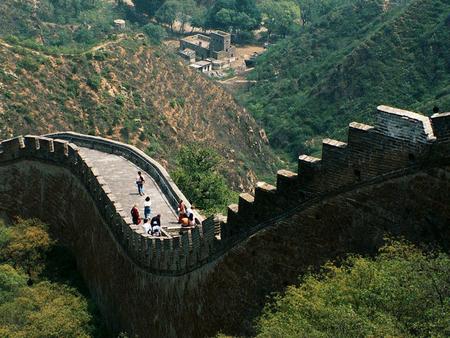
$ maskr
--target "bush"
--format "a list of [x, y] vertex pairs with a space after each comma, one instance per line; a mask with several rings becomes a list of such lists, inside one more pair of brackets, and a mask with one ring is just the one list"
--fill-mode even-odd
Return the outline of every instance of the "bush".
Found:
[[118, 95], [115, 99], [116, 104], [121, 105], [119, 106], [123, 106], [125, 102], [126, 98], [122, 95]]
[[234, 42], [238, 44], [243, 44], [254, 43], [255, 41], [255, 37], [252, 31], [240, 31], [234, 38]]
[[101, 336], [102, 325], [98, 320], [95, 306], [76, 289], [77, 285], [82, 291], [81, 276], [77, 273], [75, 260], [65, 249], [56, 246], [54, 241], [49, 236], [47, 226], [40, 221], [35, 219], [24, 220], [19, 218], [10, 227], [0, 222], [0, 337], [94, 337]]
[[301, 285], [289, 287], [285, 295], [277, 297], [275, 303], [267, 306], [258, 322], [259, 337], [450, 337], [450, 322], [447, 317], [450, 312], [450, 256], [443, 253], [428, 255], [413, 246], [399, 242], [390, 242], [380, 250], [378, 257], [371, 259], [354, 256], [347, 259], [341, 267], [330, 263], [326, 264], [323, 274], [306, 276]]
[[167, 37], [167, 33], [164, 28], [161, 27], [161, 26], [150, 23], [146, 25], [143, 28], [144, 33], [148, 36], [151, 42], [158, 45], [163, 40]]
[[53, 243], [47, 232], [47, 226], [41, 222], [35, 219], [27, 220], [23, 220], [19, 219], [11, 228], [7, 228], [4, 224], [0, 224], [0, 261], [9, 263], [17, 269], [20, 269], [27, 273], [29, 276], [34, 278], [42, 272], [46, 255]]
[[94, 75], [88, 79], [86, 84], [94, 90], [98, 91], [98, 88], [99, 90], [101, 84], [101, 80], [100, 76], [96, 75]]
[[183, 147], [177, 157], [177, 169], [173, 174], [174, 181], [192, 202], [198, 207], [208, 213], [212, 213], [222, 211], [231, 200], [233, 194], [226, 184], [225, 178], [218, 172], [221, 163], [219, 155], [212, 148], [204, 148], [194, 145]]
[[26, 70], [34, 73], [35, 72], [39, 70], [39, 63], [34, 59], [30, 57], [23, 57], [17, 64], [17, 68]]

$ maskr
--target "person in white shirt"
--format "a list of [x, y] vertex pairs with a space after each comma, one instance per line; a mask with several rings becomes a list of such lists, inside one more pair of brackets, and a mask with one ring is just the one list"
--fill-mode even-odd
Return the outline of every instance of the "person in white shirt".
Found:
[[144, 218], [149, 219], [151, 212], [151, 200], [149, 196], [148, 195], [145, 199], [144, 204]]
[[189, 219], [192, 213], [193, 216], [193, 207], [188, 207], [186, 210], [186, 215]]
[[143, 225], [142, 225], [146, 234], [151, 234], [151, 230], [152, 228], [150, 223], [148, 219], [146, 218], [145, 217]]

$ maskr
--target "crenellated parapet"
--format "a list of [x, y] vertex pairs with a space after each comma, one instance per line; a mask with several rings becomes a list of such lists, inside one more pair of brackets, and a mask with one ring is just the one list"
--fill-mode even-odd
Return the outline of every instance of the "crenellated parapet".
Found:
[[247, 194], [241, 194], [238, 204], [230, 205], [228, 209], [227, 221], [222, 223], [221, 228], [222, 240], [231, 239], [239, 234], [251, 232], [248, 228], [275, 217], [279, 217], [291, 210], [311, 201], [316, 201], [325, 195], [355, 188], [387, 175], [428, 165], [433, 162], [450, 157], [450, 113], [436, 114], [429, 118], [420, 114], [385, 106], [378, 106], [373, 126], [355, 122], [350, 123], [347, 142], [329, 139], [322, 140], [322, 159], [305, 155], [298, 156], [298, 173], [282, 170], [278, 171], [276, 187], [263, 182], [257, 183], [254, 196]]
[[[0, 166], [26, 160], [47, 163], [68, 169], [79, 181], [84, 187], [92, 198], [98, 210], [116, 241], [136, 264], [148, 271], [166, 275], [180, 275], [192, 270], [210, 260], [215, 234], [215, 226], [214, 221], [207, 220], [200, 227], [184, 232], [178, 237], [153, 237], [144, 235], [138, 231], [140, 227], [132, 224], [128, 210], [118, 202], [103, 178], [87, 158], [83, 157], [76, 145], [65, 140], [30, 135], [6, 140], [0, 143]], [[170, 178], [165, 170], [157, 164], [153, 170], [160, 170], [160, 174]], [[121, 155], [131, 156], [126, 150], [122, 150]], [[173, 183], [172, 191], [179, 191]], [[175, 198], [183, 196], [180, 191]], [[140, 163], [143, 167], [145, 163]]]
[[113, 141], [97, 137], [67, 132], [48, 135], [47, 137], [33, 136], [18, 137], [0, 142], [0, 166], [23, 161], [42, 162], [67, 169], [81, 184], [92, 198], [112, 237], [134, 263], [144, 270], [161, 275], [172, 276], [183, 275], [217, 259], [235, 245], [266, 226], [273, 225], [276, 220], [285, 218], [332, 195], [350, 191], [369, 184], [404, 175], [408, 172], [450, 160], [450, 113], [436, 114], [429, 118], [422, 115], [381, 105], [377, 110], [374, 126], [353, 122], [349, 126], [347, 142], [328, 139], [323, 140], [322, 159], [305, 155], [298, 158], [298, 171], [278, 170], [275, 186], [260, 181], [255, 188], [254, 195], [247, 193], [241, 194], [237, 203], [229, 206], [227, 216], [214, 215], [204, 220], [199, 227], [183, 232], [179, 236], [154, 238], [142, 234], [138, 227], [131, 223], [128, 207], [120, 204], [105, 180], [87, 158], [83, 157], [76, 144], [82, 147], [122, 156], [147, 172], [156, 180], [174, 208], [179, 199], [187, 200], [173, 182], [164, 168], [137, 148]]

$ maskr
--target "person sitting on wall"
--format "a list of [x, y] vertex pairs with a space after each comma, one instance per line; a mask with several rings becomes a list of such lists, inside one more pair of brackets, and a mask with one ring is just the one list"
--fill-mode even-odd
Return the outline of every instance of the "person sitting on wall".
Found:
[[148, 219], [150, 217], [151, 211], [151, 200], [149, 196], [148, 195], [145, 199], [144, 204], [144, 218]]
[[192, 215], [193, 215], [195, 207], [193, 204], [192, 206], [186, 209], [186, 215], [189, 219], [192, 213]]
[[135, 204], [131, 210], [131, 215], [133, 223], [133, 224], [137, 225], [140, 224], [141, 221], [139, 211], [136, 204]]
[[151, 235], [159, 237], [161, 234], [161, 220], [160, 222], [161, 215], [159, 214], [157, 215], [151, 219]]
[[189, 225], [189, 220], [187, 216], [186, 215], [185, 213], [181, 219], [181, 226], [184, 227], [188, 227]]
[[194, 219], [194, 215], [192, 212], [189, 216], [188, 221], [188, 226], [195, 226], [196, 224], [195, 220]]
[[145, 218], [144, 217], [144, 221], [142, 225], [144, 229], [146, 235], [147, 234], [151, 234], [151, 229], [152, 229], [151, 225], [149, 221], [149, 219]]
[[183, 201], [184, 200], [180, 200], [178, 206], [178, 213], [179, 217], [178, 219], [178, 223], [182, 223], [182, 220], [185, 216], [186, 218], [186, 207]]

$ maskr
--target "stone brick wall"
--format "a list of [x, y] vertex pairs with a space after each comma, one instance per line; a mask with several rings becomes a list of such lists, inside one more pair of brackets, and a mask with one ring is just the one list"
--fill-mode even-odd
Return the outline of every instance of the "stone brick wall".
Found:
[[[440, 114], [432, 117], [429, 125], [422, 117], [379, 107], [379, 124], [372, 126], [355, 123], [350, 124], [348, 143], [325, 139], [322, 160], [301, 155], [298, 174], [280, 169], [277, 178], [277, 187], [259, 182], [254, 195], [244, 194], [239, 197], [239, 204], [230, 206], [228, 217], [216, 215], [205, 220], [200, 228], [170, 240], [145, 240], [131, 230], [121, 206], [116, 203], [104, 181], [81, 157], [76, 146], [66, 141], [36, 136], [20, 137], [0, 142], [0, 210], [28, 217], [38, 217], [51, 224], [52, 232], [74, 252], [80, 269], [112, 332], [126, 331], [143, 337], [213, 337], [219, 330], [230, 335], [252, 335], [252, 323], [271, 293], [281, 291], [311, 267], [316, 267], [330, 259], [336, 259], [348, 253], [373, 253], [383, 242], [383, 235], [401, 235], [412, 241], [437, 243], [449, 251], [450, 223], [450, 147], [448, 140], [448, 115]], [[401, 123], [411, 126], [413, 141], [409, 140]], [[394, 127], [382, 128], [383, 122], [400, 125], [398, 134]]]
[[[186, 273], [207, 262], [210, 258], [209, 254], [214, 240], [214, 226], [207, 222], [201, 227], [185, 233], [182, 237], [172, 238], [151, 238], [145, 237], [133, 231], [131, 221], [121, 205], [116, 201], [114, 196], [102, 177], [84, 160], [78, 151], [77, 146], [66, 141], [38, 136], [24, 136], [1, 142], [0, 165], [26, 160], [37, 161], [59, 166], [68, 170], [77, 178], [90, 194], [96, 204], [97, 208], [120, 246], [135, 263], [146, 270], [167, 275], [177, 275]], [[115, 155], [119, 153], [127, 158], [131, 158], [130, 153], [113, 147]], [[96, 143], [96, 149], [111, 150], [111, 145]], [[134, 159], [138, 164], [147, 169], [142, 159]]]
[[[302, 209], [280, 218], [266, 222], [261, 230], [239, 242], [216, 259], [188, 273], [174, 276], [143, 268], [121, 245], [102, 214], [98, 203], [82, 182], [68, 168], [48, 162], [32, 160], [4, 161], [0, 166], [0, 209], [27, 217], [38, 217], [49, 223], [54, 234], [72, 250], [77, 259], [77, 265], [112, 332], [128, 331], [129, 336], [150, 337], [212, 337], [219, 331], [227, 334], [240, 336], [253, 334], [251, 324], [270, 295], [298, 281], [298, 277], [311, 267], [316, 267], [330, 259], [334, 260], [348, 253], [373, 253], [383, 242], [384, 234], [401, 235], [412, 241], [437, 243], [448, 250], [450, 234], [450, 166], [407, 171], [357, 187], [352, 190], [305, 203]], [[180, 239], [180, 247], [188, 254], [189, 235]], [[223, 221], [218, 217], [206, 220], [211, 225], [209, 229]], [[194, 244], [196, 235], [192, 234]]]
[[298, 172], [280, 171], [277, 178], [277, 188], [260, 181], [256, 188], [254, 197], [247, 194], [240, 195], [239, 203], [228, 208], [227, 222], [222, 224], [222, 239], [238, 236], [246, 226], [257, 224], [271, 217], [276, 217], [286, 211], [292, 209], [293, 205], [299, 205], [312, 199], [345, 189], [349, 189], [407, 168], [418, 168], [438, 162], [449, 157], [450, 123], [450, 113], [436, 114], [431, 118], [411, 112], [384, 106], [378, 106], [375, 125], [371, 126], [354, 122], [349, 125], [348, 139], [347, 143], [329, 139], [323, 140], [322, 159], [303, 155], [299, 157]]

